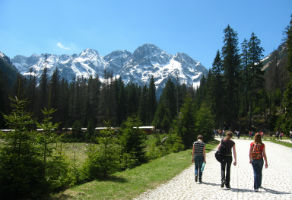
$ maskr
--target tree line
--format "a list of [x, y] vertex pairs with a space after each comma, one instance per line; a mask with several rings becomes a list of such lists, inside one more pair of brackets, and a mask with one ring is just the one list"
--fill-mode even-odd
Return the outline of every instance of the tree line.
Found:
[[[195, 101], [198, 105], [206, 103], [210, 106], [210, 110], [214, 115], [215, 127], [222, 129], [241, 130], [246, 133], [250, 130], [255, 130], [272, 131], [280, 130], [287, 134], [292, 130], [291, 93], [291, 83], [292, 79], [291, 72], [292, 65], [291, 21], [290, 25], [287, 29], [285, 41], [283, 45], [287, 50], [287, 62], [284, 71], [288, 72], [284, 82], [279, 75], [278, 59], [275, 55], [270, 62], [276, 64], [272, 72], [268, 72], [268, 79], [263, 68], [263, 50], [260, 39], [253, 32], [249, 39], [245, 39], [239, 45], [237, 33], [228, 25], [224, 30], [224, 40], [222, 49], [217, 51], [212, 67], [209, 71], [208, 76], [202, 79], [200, 87], [197, 91], [197, 95]], [[270, 83], [268, 88], [266, 82]]]

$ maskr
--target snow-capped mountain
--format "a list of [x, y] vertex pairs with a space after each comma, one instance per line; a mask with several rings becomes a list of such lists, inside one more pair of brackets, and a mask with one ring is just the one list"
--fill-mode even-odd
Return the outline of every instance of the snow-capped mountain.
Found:
[[112, 72], [115, 77], [121, 77], [125, 83], [132, 82], [142, 85], [147, 84], [151, 76], [153, 76], [157, 88], [162, 88], [169, 77], [173, 78], [190, 86], [198, 87], [202, 76], [207, 74], [205, 67], [184, 53], [178, 53], [175, 55], [171, 55], [152, 44], [144, 44], [136, 49], [133, 53], [125, 50], [121, 51], [115, 51], [103, 57], [96, 50], [90, 49], [86, 49], [79, 54], [67, 55], [58, 55], [48, 54], [34, 55], [27, 57], [19, 55], [14, 57], [11, 61], [21, 74], [26, 75], [32, 74], [40, 78], [44, 68], [48, 68], [49, 77], [57, 67], [61, 76], [61, 77], [69, 81], [82, 77], [86, 78], [99, 76], [102, 81], [104, 79], [104, 70]]

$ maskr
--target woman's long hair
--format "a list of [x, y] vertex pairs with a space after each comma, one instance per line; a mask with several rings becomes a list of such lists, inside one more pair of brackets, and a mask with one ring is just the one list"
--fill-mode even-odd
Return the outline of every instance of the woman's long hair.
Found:
[[262, 137], [258, 132], [254, 137], [254, 142], [257, 143], [262, 144]]

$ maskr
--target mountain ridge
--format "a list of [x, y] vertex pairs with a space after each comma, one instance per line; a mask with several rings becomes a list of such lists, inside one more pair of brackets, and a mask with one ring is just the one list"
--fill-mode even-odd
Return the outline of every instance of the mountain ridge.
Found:
[[48, 69], [48, 75], [51, 76], [54, 70], [58, 68], [61, 77], [70, 82], [71, 81], [81, 77], [86, 78], [98, 76], [102, 81], [105, 70], [113, 73], [113, 77], [121, 77], [125, 83], [133, 82], [142, 85], [147, 84], [151, 76], [154, 77], [156, 88], [163, 88], [167, 78], [171, 78], [178, 79], [179, 83], [184, 83], [189, 86], [198, 87], [202, 77], [207, 75], [207, 69], [199, 62], [184, 53], [177, 53], [173, 55], [170, 54], [153, 44], [146, 43], [140, 46], [132, 52], [125, 50], [116, 50], [104, 56], [100, 55], [97, 50], [88, 48], [85, 49], [78, 54], [66, 55], [67, 54], [58, 55], [46, 53], [38, 55], [34, 54], [28, 57], [20, 55], [13, 57], [11, 61], [21, 74], [25, 76], [30, 75], [35, 75], [39, 80], [45, 67]]

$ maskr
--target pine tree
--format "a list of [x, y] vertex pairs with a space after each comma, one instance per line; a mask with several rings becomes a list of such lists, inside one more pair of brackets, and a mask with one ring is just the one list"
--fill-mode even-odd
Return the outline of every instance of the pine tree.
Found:
[[202, 134], [204, 138], [204, 142], [205, 140], [206, 142], [212, 139], [213, 135], [214, 124], [214, 120], [213, 115], [212, 115], [210, 106], [209, 106], [204, 102], [203, 104], [202, 102], [200, 109], [196, 112], [196, 116], [195, 120], [196, 120], [195, 124], [195, 128], [196, 134]]
[[190, 95], [187, 95], [181, 109], [180, 113], [176, 122], [175, 130], [181, 138], [183, 142], [185, 149], [190, 148], [192, 144], [196, 137], [195, 128], [195, 115], [193, 103], [191, 98]]
[[16, 81], [14, 87], [14, 93], [13, 95], [23, 99], [24, 98], [25, 98], [26, 83], [26, 79], [19, 73], [17, 73], [17, 76]]
[[165, 105], [164, 103], [159, 103], [152, 123], [157, 129], [161, 129], [162, 131], [163, 132], [168, 133], [169, 130], [171, 126], [172, 120], [171, 115], [169, 110]]
[[68, 127], [69, 125], [69, 110], [70, 100], [69, 98], [70, 94], [68, 82], [63, 78], [61, 81], [60, 86], [60, 91], [59, 96], [60, 94], [59, 101], [59, 111], [60, 127]]
[[40, 96], [39, 101], [40, 101], [39, 103], [40, 105], [38, 111], [39, 109], [39, 116], [41, 115], [40, 110], [48, 106], [48, 81], [47, 68], [44, 68], [44, 69], [42, 73], [39, 87], [40, 93], [39, 92]]
[[292, 16], [291, 18], [290, 24], [287, 31], [287, 52], [288, 56], [287, 69], [289, 73], [289, 82], [288, 82], [286, 90], [284, 94], [283, 105], [285, 110], [284, 114], [284, 118], [285, 122], [282, 123], [284, 123], [283, 128], [288, 135], [288, 131], [292, 131], [292, 100], [291, 102], [292, 96]]
[[115, 130], [111, 129], [111, 125], [107, 122], [106, 124], [107, 128], [106, 130], [101, 131], [99, 135], [96, 139], [99, 145], [94, 144], [90, 144], [87, 153], [88, 158], [86, 159], [85, 168], [85, 172], [87, 172], [89, 178], [92, 179], [99, 178], [103, 178], [107, 177], [119, 169], [118, 156], [119, 156], [118, 143], [118, 138], [116, 134], [115, 135]]
[[[8, 94], [6, 82], [7, 81], [5, 77], [4, 77], [2, 72], [0, 69], [0, 113], [4, 113], [3, 114], [7, 112], [8, 110], [9, 104], [8, 106], [7, 100]], [[3, 118], [3, 116], [4, 115], [0, 114], [0, 127], [5, 127], [5, 122]], [[2, 67], [1, 65], [0, 68]], [[1, 58], [0, 60], [1, 62]]]
[[238, 82], [240, 66], [240, 62], [238, 50], [238, 40], [237, 33], [228, 25], [226, 29], [224, 29], [224, 44], [222, 50], [222, 59], [224, 74], [225, 96], [224, 103], [225, 101], [225, 119], [227, 127], [231, 128], [231, 129], [235, 128], [235, 125], [238, 118], [238, 104], [239, 106]]
[[49, 86], [48, 104], [48, 108], [52, 108], [56, 109], [56, 112], [54, 112], [53, 121], [55, 122], [60, 121], [59, 103], [60, 93], [59, 95], [60, 89], [60, 81], [58, 68], [56, 68], [52, 76], [48, 88]]
[[116, 106], [115, 110], [116, 116], [115, 125], [120, 126], [122, 122], [126, 119], [126, 95], [125, 90], [124, 83], [120, 77], [119, 79], [115, 81], [115, 106]]
[[49, 145], [56, 142], [56, 136], [54, 132], [54, 130], [56, 130], [58, 126], [58, 124], [57, 123], [53, 123], [51, 122], [53, 113], [57, 111], [54, 109], [50, 109], [44, 108], [42, 111], [44, 118], [42, 122], [43, 123], [38, 123], [37, 127], [40, 129], [44, 130], [43, 131], [40, 135], [39, 140], [42, 146], [43, 167], [43, 176], [46, 177], [47, 175], [47, 166], [48, 158], [51, 157], [52, 153], [52, 146]]
[[245, 38], [241, 45], [242, 49], [241, 60], [243, 70], [242, 75], [243, 79], [242, 90], [242, 94], [243, 98], [241, 99], [242, 107], [242, 114], [246, 116], [249, 108], [249, 100], [248, 91], [249, 93], [251, 78], [250, 80], [249, 58], [250, 58], [248, 48], [248, 42]]
[[224, 122], [224, 99], [223, 97], [225, 92], [224, 91], [223, 85], [222, 68], [222, 63], [220, 54], [219, 50], [218, 50], [212, 66], [212, 71], [213, 77], [211, 85], [212, 91], [211, 89], [212, 95], [212, 107], [213, 112], [215, 115], [216, 127], [219, 128], [223, 128]]
[[160, 98], [159, 103], [163, 103], [165, 106], [170, 112], [170, 119], [174, 119], [177, 114], [177, 100], [176, 102], [177, 97], [176, 92], [175, 85], [171, 79], [169, 78], [167, 81], [162, 93], [162, 94]]
[[35, 132], [31, 130], [35, 123], [30, 114], [25, 110], [27, 103], [23, 100], [19, 100], [16, 96], [13, 100], [11, 97], [12, 105], [11, 104], [12, 110], [10, 114], [4, 116], [8, 127], [15, 130], [2, 135], [2, 139], [5, 141], [5, 145], [1, 146], [0, 157], [0, 198], [3, 199], [36, 199], [42, 195], [47, 193], [48, 191], [46, 180], [43, 174], [43, 163], [40, 157], [40, 153], [38, 143]]
[[124, 168], [130, 168], [143, 163], [146, 161], [145, 152], [145, 143], [146, 135], [137, 127], [141, 126], [141, 123], [138, 118], [134, 118], [130, 117], [122, 124], [121, 131], [122, 135], [120, 137], [121, 147], [123, 156], [126, 161]]
[[147, 105], [148, 114], [147, 119], [147, 124], [151, 124], [151, 123], [153, 120], [157, 105], [156, 96], [156, 90], [155, 85], [154, 78], [155, 77], [151, 76], [148, 89], [147, 102], [148, 100]]
[[28, 109], [32, 114], [36, 109], [35, 105], [37, 101], [36, 97], [37, 91], [36, 93], [37, 87], [36, 89], [37, 82], [36, 77], [32, 69], [29, 70], [29, 75], [27, 81], [27, 86], [25, 92], [26, 95], [25, 95], [28, 101]]
[[49, 84], [49, 98], [48, 107], [56, 109], [58, 108], [59, 92], [59, 81], [60, 81], [58, 68], [56, 68], [55, 71], [54, 71]]
[[250, 82], [248, 95], [249, 97], [249, 128], [251, 128], [252, 124], [253, 113], [255, 108], [253, 108], [259, 104], [258, 100], [260, 99], [258, 95], [257, 95], [259, 91], [263, 89], [264, 83], [263, 73], [262, 69], [262, 65], [261, 61], [263, 56], [262, 51], [263, 53], [263, 49], [260, 45], [260, 40], [256, 37], [254, 33], [252, 33], [250, 39], [248, 43], [248, 53], [249, 57], [248, 61], [249, 73], [250, 78], [249, 81]]
[[88, 119], [91, 120], [95, 127], [96, 123], [97, 125], [98, 115], [99, 98], [100, 94], [100, 82], [98, 76], [95, 77], [97, 78], [94, 78], [90, 77], [88, 81], [88, 109], [87, 113], [88, 115]]
[[147, 119], [147, 117], [149, 110], [147, 109], [147, 105], [148, 101], [147, 103], [148, 98], [147, 100], [148, 89], [146, 85], [144, 85], [144, 86], [141, 93], [139, 103], [139, 107], [138, 114], [139, 118], [143, 124], [145, 124]]

